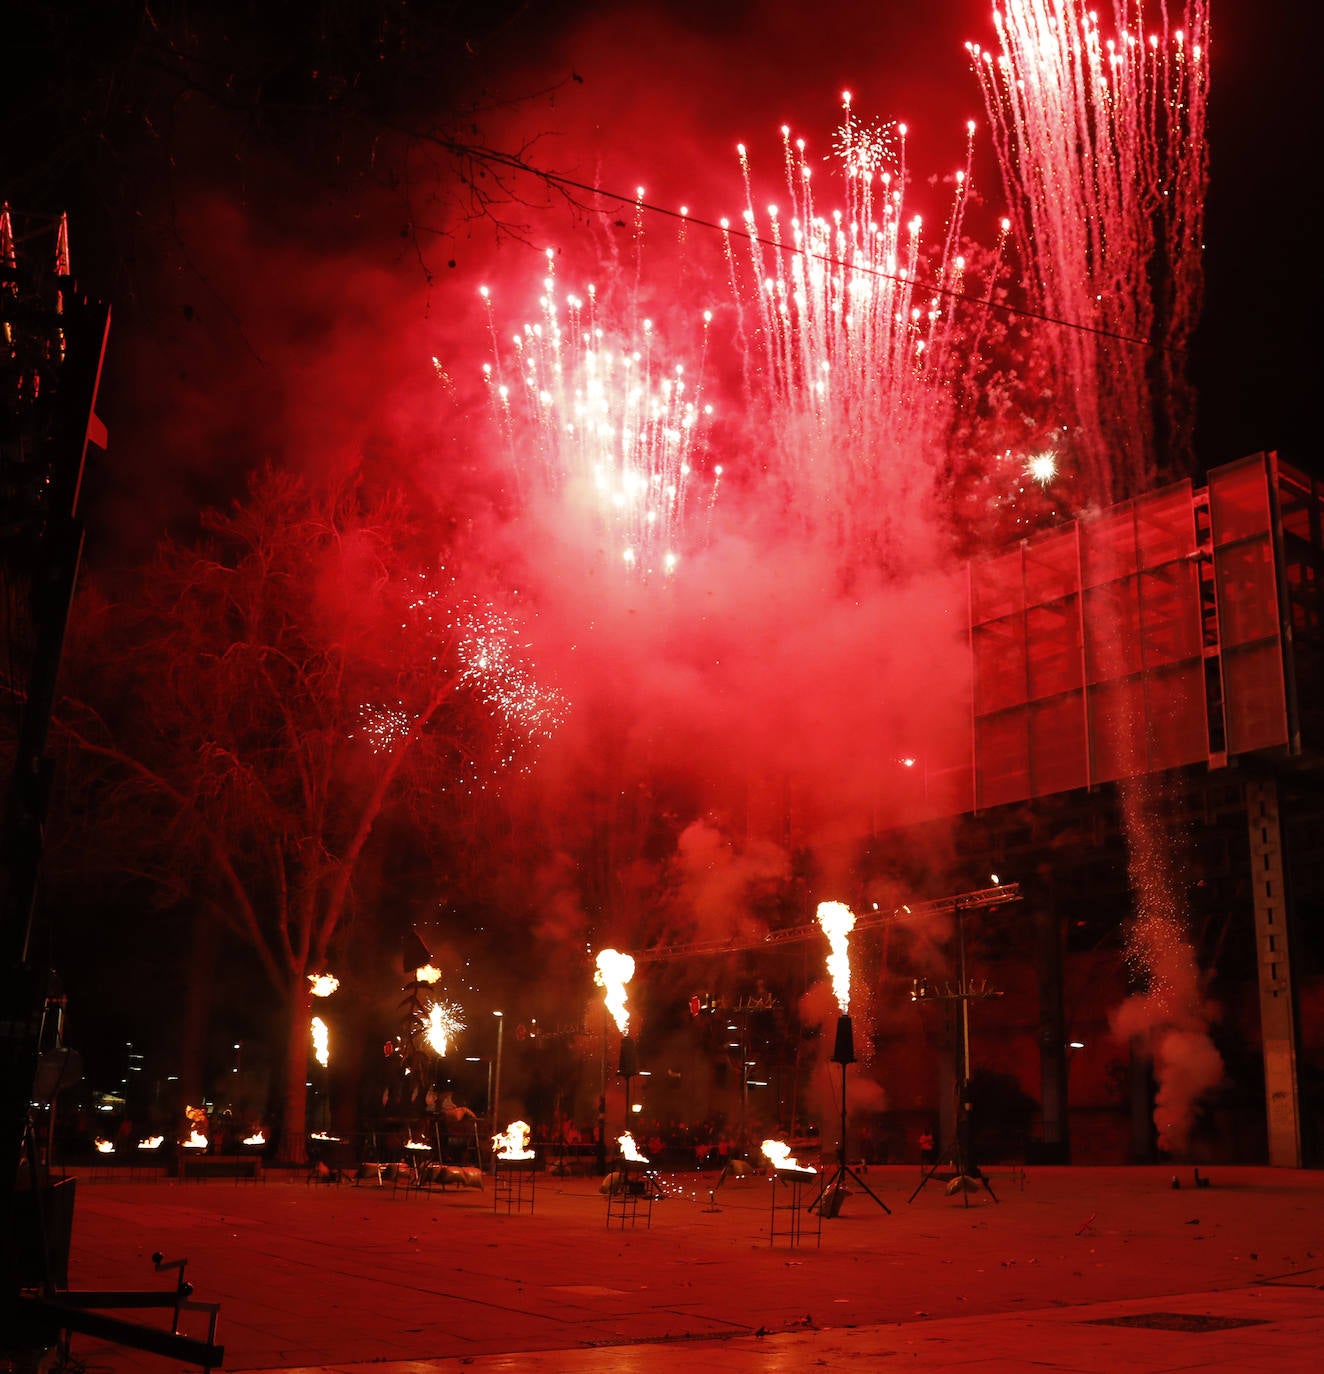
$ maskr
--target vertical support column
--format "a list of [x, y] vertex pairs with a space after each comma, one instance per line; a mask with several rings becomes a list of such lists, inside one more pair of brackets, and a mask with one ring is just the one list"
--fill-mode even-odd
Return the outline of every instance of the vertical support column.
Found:
[[1036, 941], [1038, 948], [1040, 1071], [1043, 1163], [1069, 1163], [1069, 1128], [1067, 1086], [1067, 1062], [1063, 988], [1064, 966], [1061, 924], [1055, 912], [1045, 907], [1035, 911]]
[[1297, 1032], [1290, 958], [1289, 922], [1285, 894], [1277, 783], [1272, 781], [1251, 781], [1245, 787], [1250, 847], [1266, 1100], [1266, 1118], [1270, 1164], [1280, 1167], [1301, 1168], [1302, 1148], [1297, 1060]]

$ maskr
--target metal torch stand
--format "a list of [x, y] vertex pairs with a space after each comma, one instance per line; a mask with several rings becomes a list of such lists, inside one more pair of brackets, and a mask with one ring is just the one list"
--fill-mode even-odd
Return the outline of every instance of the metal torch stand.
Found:
[[809, 1206], [821, 1219], [825, 1215], [834, 1218], [838, 1217], [844, 1201], [851, 1191], [847, 1184], [847, 1179], [887, 1214], [891, 1215], [891, 1209], [847, 1162], [847, 1067], [854, 1059], [852, 1036], [848, 1028], [843, 1036], [839, 1023], [849, 1024], [849, 1018], [843, 1015], [839, 1020], [838, 1045], [832, 1060], [839, 1065], [841, 1074], [840, 1127], [837, 1165], [831, 1174], [824, 1174], [820, 1190]]
[[504, 1209], [506, 1215], [520, 1214], [526, 1210], [531, 1216], [535, 1210], [536, 1188], [536, 1159], [520, 1160], [504, 1160], [498, 1155], [494, 1158], [493, 1179], [493, 1210], [495, 1215]]
[[[774, 1170], [771, 1179], [770, 1246], [775, 1247], [779, 1238], [784, 1239], [789, 1248], [797, 1248], [801, 1243], [804, 1206], [803, 1191], [806, 1183], [818, 1181], [816, 1173], [800, 1170]], [[815, 1245], [821, 1246], [823, 1209], [810, 1207], [810, 1211], [816, 1216]]]
[[651, 1228], [651, 1215], [656, 1189], [651, 1175], [641, 1166], [634, 1173], [623, 1162], [616, 1171], [607, 1195], [607, 1229], [617, 1228], [622, 1230], [637, 1227], [641, 1214], [646, 1228]]

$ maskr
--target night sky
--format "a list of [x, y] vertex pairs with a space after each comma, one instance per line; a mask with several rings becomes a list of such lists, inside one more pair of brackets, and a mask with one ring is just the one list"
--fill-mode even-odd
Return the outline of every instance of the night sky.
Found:
[[[435, 204], [421, 176], [408, 219], [399, 185], [384, 189], [353, 149], [338, 149], [333, 119], [324, 138], [285, 117], [260, 123], [195, 93], [157, 108], [160, 92], [115, 105], [150, 69], [130, 41], [140, 15], [129, 5], [93, 7], [94, 24], [75, 7], [32, 7], [33, 86], [11, 83], [6, 194], [16, 208], [71, 209], [75, 265], [86, 288], [112, 299], [116, 317], [102, 406], [117, 438], [116, 452], [93, 471], [88, 512], [102, 549], [145, 542], [204, 502], [235, 491], [234, 473], [265, 457], [301, 462], [335, 444], [368, 446], [386, 424], [414, 426], [413, 445], [438, 444], [411, 364], [470, 332], [480, 280], [537, 281], [539, 250], [551, 243], [572, 262], [586, 222], [527, 179], [517, 188], [533, 205], [510, 209], [520, 237], [493, 244], [489, 225], [457, 220], [454, 203]], [[852, 89], [861, 116], [910, 121], [912, 167], [921, 175], [946, 175], [961, 159], [965, 120], [985, 117], [962, 43], [991, 40], [986, 0], [942, 0], [938, 4], [706, 5], [684, 1], [663, 6], [535, 4], [478, 7], [501, 18], [459, 61], [439, 62], [438, 96], [468, 84], [482, 104], [482, 142], [515, 150], [530, 136], [529, 161], [627, 194], [643, 183], [650, 201], [713, 217], [740, 210], [734, 143], [743, 139], [766, 175], [776, 174], [779, 126], [787, 121], [821, 147], [831, 135], [841, 89]], [[1201, 394], [1199, 458], [1215, 464], [1267, 446], [1306, 466], [1314, 460], [1305, 416], [1316, 360], [1307, 325], [1318, 295], [1308, 242], [1309, 35], [1294, 21], [1301, 6], [1214, 4], [1206, 308], [1193, 363]], [[264, 94], [300, 109], [299, 72], [317, 66], [315, 6], [287, 15], [289, 71]], [[427, 125], [426, 82], [402, 83], [397, 107], [368, 111], [393, 127]], [[986, 136], [975, 176], [992, 216], [1002, 201]], [[649, 220], [643, 226], [660, 263], [673, 226]], [[46, 79], [53, 44], [68, 84]], [[458, 384], [478, 364], [475, 359], [452, 358]], [[227, 31], [201, 8], [200, 33]]]

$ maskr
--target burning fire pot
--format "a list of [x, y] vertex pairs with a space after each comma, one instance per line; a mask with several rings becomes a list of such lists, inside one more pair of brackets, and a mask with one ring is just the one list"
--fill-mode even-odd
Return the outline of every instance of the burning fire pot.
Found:
[[651, 1228], [652, 1204], [661, 1192], [649, 1158], [640, 1152], [630, 1132], [626, 1131], [618, 1137], [619, 1155], [614, 1169], [604, 1177], [599, 1190], [607, 1197], [607, 1228], [617, 1225], [619, 1229], [636, 1226], [642, 1214], [646, 1227]]
[[493, 1154], [493, 1211], [497, 1214], [504, 1207], [507, 1215], [517, 1214], [527, 1209], [531, 1215], [535, 1209], [537, 1155], [530, 1142], [530, 1127], [524, 1121], [513, 1121], [506, 1130], [492, 1136]]
[[[792, 1249], [802, 1243], [803, 1189], [807, 1183], [818, 1183], [819, 1175], [815, 1168], [801, 1164], [791, 1153], [790, 1146], [784, 1142], [768, 1139], [762, 1142], [762, 1153], [771, 1165], [771, 1192], [770, 1245], [775, 1246], [780, 1234]], [[822, 1208], [811, 1208], [817, 1217], [816, 1242], [821, 1245], [822, 1223]]]

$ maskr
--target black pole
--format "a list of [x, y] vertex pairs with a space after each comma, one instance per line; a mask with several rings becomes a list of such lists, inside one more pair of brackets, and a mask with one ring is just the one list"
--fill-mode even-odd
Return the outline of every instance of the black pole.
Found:
[[59, 399], [51, 431], [31, 436], [46, 454], [45, 526], [32, 575], [31, 600], [34, 641], [16, 750], [0, 836], [0, 1027], [0, 1206], [0, 1328], [12, 1326], [12, 1305], [17, 1299], [19, 1245], [15, 1192], [40, 1047], [38, 1040], [49, 975], [29, 963], [29, 946], [51, 784], [51, 769], [46, 747], [70, 607], [78, 575], [83, 534], [77, 510], [88, 443], [105, 439], [95, 408], [110, 321], [109, 306], [76, 296], [72, 280], [60, 277], [58, 287], [63, 313], [51, 307], [40, 322], [53, 338], [62, 334], [66, 349], [56, 377], [44, 378]]

